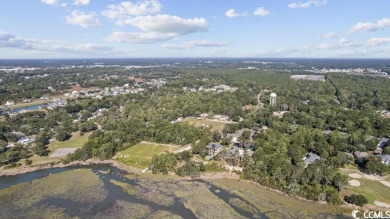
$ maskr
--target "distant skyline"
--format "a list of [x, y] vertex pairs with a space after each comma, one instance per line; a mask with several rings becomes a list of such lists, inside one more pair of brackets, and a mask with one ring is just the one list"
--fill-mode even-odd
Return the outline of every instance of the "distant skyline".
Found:
[[276, 1], [264, 0], [159, 0], [122, 1], [114, 0], [2, 0], [0, 10], [0, 59], [99, 58], [137, 58], [204, 57], [305, 58], [390, 58], [390, 16], [388, 12], [390, 1], [386, 0], [280, 0]]

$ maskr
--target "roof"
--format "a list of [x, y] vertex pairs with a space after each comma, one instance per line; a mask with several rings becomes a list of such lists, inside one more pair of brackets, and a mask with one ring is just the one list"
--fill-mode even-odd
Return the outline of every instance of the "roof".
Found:
[[207, 147], [209, 149], [213, 149], [217, 150], [223, 146], [219, 144], [210, 143], [212, 144], [208, 144]]
[[368, 153], [367, 152], [363, 152], [355, 151], [354, 154], [356, 157], [357, 158], [364, 158], [368, 156]]
[[388, 138], [384, 138], [380, 139], [380, 142], [378, 143], [378, 147], [381, 148], [382, 148], [388, 144], [389, 140]]
[[378, 157], [380, 157], [382, 159], [383, 163], [388, 164], [390, 167], [390, 155], [386, 154], [382, 155], [378, 155]]
[[321, 159], [320, 156], [314, 153], [310, 152], [306, 158], [304, 158], [305, 167], [307, 167], [312, 164], [317, 160], [320, 160]]

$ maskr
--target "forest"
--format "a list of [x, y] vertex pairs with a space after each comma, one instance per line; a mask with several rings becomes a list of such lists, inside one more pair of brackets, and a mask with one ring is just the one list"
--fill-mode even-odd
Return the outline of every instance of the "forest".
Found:
[[[93, 131], [85, 145], [74, 153], [63, 159], [64, 163], [92, 158], [110, 159], [118, 152], [144, 141], [181, 145], [190, 144], [194, 145], [192, 153], [175, 155], [165, 154], [153, 158], [151, 166], [154, 173], [166, 173], [174, 170], [178, 175], [196, 177], [204, 170], [204, 166], [189, 159], [194, 155], [205, 157], [207, 153], [206, 145], [212, 142], [220, 142], [228, 149], [231, 141], [225, 136], [240, 129], [247, 128], [255, 131], [251, 143], [254, 149], [253, 156], [245, 155], [239, 165], [243, 168], [242, 177], [290, 194], [304, 197], [308, 199], [326, 201], [333, 204], [342, 204], [339, 193], [346, 184], [346, 178], [339, 173], [338, 169], [349, 164], [357, 165], [364, 172], [383, 175], [389, 172], [389, 167], [374, 157], [356, 161], [348, 155], [356, 151], [372, 153], [375, 149], [379, 138], [390, 137], [390, 119], [382, 117], [377, 111], [390, 110], [390, 89], [388, 79], [366, 76], [358, 76], [334, 73], [326, 75], [326, 82], [306, 81], [297, 81], [290, 79], [291, 73], [280, 71], [247, 70], [231, 68], [201, 69], [183, 68], [179, 69], [129, 70], [111, 68], [97, 71], [89, 69], [76, 70], [62, 70], [46, 78], [34, 77], [30, 80], [25, 79], [26, 75], [6, 75], [3, 80], [8, 85], [0, 90], [2, 103], [11, 99], [37, 98], [45, 94], [56, 95], [76, 84], [85, 87], [94, 87], [121, 86], [127, 83], [133, 84], [132, 76], [142, 77], [146, 79], [163, 78], [167, 80], [167, 85], [158, 88], [149, 87], [142, 93], [103, 97], [99, 99], [86, 97], [69, 100], [67, 105], [50, 110], [21, 113], [12, 117], [6, 114], [0, 122], [0, 165], [9, 165], [32, 155], [45, 156], [49, 153], [47, 146], [50, 139], [55, 138], [60, 141], [68, 139], [74, 131], [88, 132]], [[196, 117], [204, 113], [211, 115], [217, 114], [229, 116], [236, 123], [226, 125], [222, 133], [211, 131], [211, 127], [197, 127], [185, 122], [171, 123], [179, 117]], [[18, 144], [9, 150], [6, 147], [9, 142], [16, 142], [20, 135], [36, 136], [37, 140], [32, 147]], [[208, 88], [222, 84], [239, 88], [233, 92], [209, 92], [201, 91], [200, 87]], [[306, 168], [302, 159], [311, 152], [317, 154], [322, 158]], [[277, 94], [277, 106], [269, 106], [269, 96], [271, 91]], [[245, 105], [257, 105], [259, 93], [263, 107], [244, 110]], [[273, 113], [281, 110], [288, 111], [281, 117], [273, 116]], [[108, 109], [100, 116], [94, 116], [99, 109]], [[383, 153], [388, 153], [390, 147], [386, 146]], [[46, 90], [50, 86], [54, 88], [56, 92]], [[194, 92], [183, 89], [183, 87], [196, 90]], [[186, 163], [178, 168], [177, 162]], [[115, 74], [115, 78], [107, 77]]]

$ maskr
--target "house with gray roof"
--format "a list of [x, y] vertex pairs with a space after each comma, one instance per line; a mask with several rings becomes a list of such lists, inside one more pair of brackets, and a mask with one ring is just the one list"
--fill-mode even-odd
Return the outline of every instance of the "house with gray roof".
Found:
[[317, 160], [320, 160], [321, 159], [320, 156], [312, 152], [311, 152], [307, 155], [308, 156], [303, 158], [305, 164], [305, 168], [306, 168], [312, 164]]
[[382, 163], [386, 164], [386, 165], [390, 166], [390, 155], [386, 154], [382, 155], [378, 155], [378, 157], [380, 157], [382, 161]]
[[215, 154], [219, 153], [223, 146], [219, 144], [218, 144], [211, 143], [206, 146], [206, 147], [208, 150], [208, 155], [211, 156], [215, 155]]

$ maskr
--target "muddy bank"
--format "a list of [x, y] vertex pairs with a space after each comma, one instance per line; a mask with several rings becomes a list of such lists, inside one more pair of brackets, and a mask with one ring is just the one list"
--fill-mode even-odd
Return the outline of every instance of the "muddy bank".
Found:
[[35, 166], [30, 167], [28, 166], [18, 167], [10, 169], [2, 169], [0, 173], [0, 176], [12, 176], [31, 172], [39, 170], [49, 169], [56, 168], [60, 168], [78, 166], [82, 166], [97, 165], [101, 164], [110, 165], [118, 168], [122, 170], [139, 173], [143, 170], [133, 167], [127, 166], [116, 161], [112, 160], [107, 160], [103, 161], [92, 159], [88, 159], [90, 160], [82, 161], [75, 161], [68, 164], [59, 163], [55, 164], [54, 165], [49, 163], [50, 164]]

